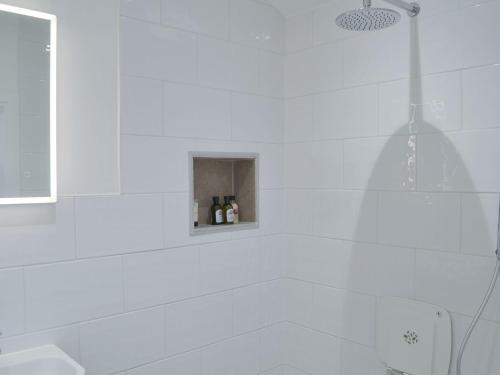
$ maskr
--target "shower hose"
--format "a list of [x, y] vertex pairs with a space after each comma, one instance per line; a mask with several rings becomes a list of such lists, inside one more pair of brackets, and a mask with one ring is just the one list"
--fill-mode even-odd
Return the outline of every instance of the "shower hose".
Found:
[[471, 324], [467, 330], [461, 345], [460, 348], [457, 359], [457, 370], [456, 368], [457, 375], [462, 375], [462, 363], [463, 355], [471, 336], [479, 321], [490, 299], [495, 288], [496, 282], [499, 276], [500, 272], [500, 250], [497, 250], [497, 258], [498, 258], [495, 271], [491, 281], [490, 285], [481, 305], [473, 319]]

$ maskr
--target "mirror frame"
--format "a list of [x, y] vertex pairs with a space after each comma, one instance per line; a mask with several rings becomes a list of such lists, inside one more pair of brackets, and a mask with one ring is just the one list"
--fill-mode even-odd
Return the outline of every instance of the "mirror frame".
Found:
[[50, 196], [44, 197], [18, 197], [0, 198], [0, 205], [32, 204], [53, 203], [57, 202], [57, 159], [56, 138], [57, 102], [56, 104], [57, 97], [56, 93], [57, 87], [57, 18], [55, 15], [13, 6], [0, 3], [0, 11], [41, 19], [50, 21], [50, 106], [49, 110], [50, 154]]

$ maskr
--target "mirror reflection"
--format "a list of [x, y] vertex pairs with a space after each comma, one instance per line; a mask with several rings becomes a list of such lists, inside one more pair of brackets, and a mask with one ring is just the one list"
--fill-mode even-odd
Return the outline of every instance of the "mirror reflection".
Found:
[[0, 198], [49, 197], [55, 192], [51, 192], [50, 130], [51, 52], [51, 20], [5, 11], [0, 11]]

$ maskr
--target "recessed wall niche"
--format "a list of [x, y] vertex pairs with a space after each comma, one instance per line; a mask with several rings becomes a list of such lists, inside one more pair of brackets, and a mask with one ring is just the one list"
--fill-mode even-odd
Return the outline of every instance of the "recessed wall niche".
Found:
[[[231, 153], [191, 152], [190, 157], [190, 193], [191, 200], [190, 221], [191, 235], [197, 235], [221, 231], [228, 231], [254, 229], [258, 227], [258, 185], [258, 166], [259, 155], [246, 153]], [[212, 200], [213, 196], [218, 196], [223, 206], [225, 196], [235, 196], [239, 209], [239, 224], [211, 225], [211, 212]], [[195, 199], [198, 203], [198, 227], [194, 223], [195, 219], [194, 206]]]

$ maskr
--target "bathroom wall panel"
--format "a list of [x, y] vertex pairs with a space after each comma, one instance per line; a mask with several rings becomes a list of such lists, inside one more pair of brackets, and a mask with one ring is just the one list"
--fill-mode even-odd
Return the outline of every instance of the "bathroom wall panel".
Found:
[[[498, 56], [498, 1], [421, 0], [422, 11], [418, 18], [410, 20], [402, 12], [402, 21], [396, 26], [383, 31], [368, 33], [345, 32], [331, 22], [341, 11], [354, 8], [351, 1], [329, 1], [287, 19], [287, 96], [285, 127], [285, 159], [289, 244], [285, 253], [286, 276], [295, 280], [286, 295], [292, 310], [288, 320], [314, 332], [341, 336], [349, 326], [325, 319], [318, 324], [308, 316], [320, 315], [326, 307], [336, 307], [326, 295], [316, 294], [312, 301], [322, 308], [307, 308], [310, 288], [334, 287], [335, 293], [350, 291], [373, 297], [390, 296], [414, 298], [443, 306], [451, 311], [455, 331], [453, 367], [463, 333], [481, 299], [494, 265], [498, 211], [497, 151], [493, 144], [497, 144], [496, 88]], [[473, 339], [464, 364], [469, 371], [494, 375], [498, 367], [498, 327], [494, 321], [484, 321]], [[341, 340], [339, 373], [347, 375], [362, 373], [385, 374], [374, 347], [356, 335]], [[309, 350], [320, 350], [320, 344], [297, 334], [298, 328], [289, 325], [285, 330], [303, 344], [284, 348], [285, 363], [308, 373], [320, 373], [316, 367], [322, 360], [300, 357]], [[315, 85], [316, 77], [329, 77], [334, 64], [324, 67], [320, 63], [308, 62], [308, 57], [321, 55], [326, 49], [339, 51], [334, 55], [343, 60], [338, 87]], [[343, 151], [341, 156], [325, 155], [323, 163], [307, 163], [316, 151], [311, 139], [339, 138]], [[336, 171], [341, 165], [341, 185], [326, 189], [314, 176], [320, 171]], [[485, 319], [498, 320], [498, 297], [495, 293]], [[349, 90], [359, 93], [349, 101], [342, 98]]]
[[165, 308], [166, 355], [170, 356], [220, 341], [227, 339], [232, 336], [232, 305], [231, 292], [212, 295], [168, 305]]
[[98, 374], [107, 374], [112, 373], [161, 359], [164, 355], [164, 319], [162, 307], [94, 321], [80, 325], [80, 340], [81, 362], [89, 373]]
[[313, 46], [313, 15], [311, 11], [306, 13], [297, 15], [287, 18], [286, 27], [286, 49], [287, 53], [295, 52]]
[[[0, 328], [8, 336], [0, 340], [1, 351], [9, 352], [54, 342], [95, 374], [158, 374], [171, 371], [177, 374], [201, 375], [201, 347], [209, 370], [231, 367], [232, 373], [260, 373], [281, 365], [281, 323], [284, 319], [281, 280], [283, 276], [284, 222], [283, 86], [284, 82], [283, 55], [260, 44], [230, 41], [220, 33], [229, 23], [229, 1], [214, 1], [211, 8], [206, 1], [146, 1], [122, 0], [121, 56], [117, 49], [108, 51], [121, 58], [121, 84], [121, 196], [109, 197], [107, 190], [86, 191], [94, 196], [61, 198], [55, 206], [7, 207], [0, 216], [0, 265], [15, 285], [5, 296], [10, 301], [2, 312], [12, 329]], [[194, 237], [189, 236], [188, 151], [260, 153], [260, 227], [254, 230]], [[277, 22], [271, 25], [277, 36], [284, 34], [284, 21], [273, 8], [260, 3], [255, 6], [261, 19], [252, 19], [246, 26], [257, 28], [276, 18]], [[94, 90], [107, 82], [104, 75], [93, 75], [100, 85], [79, 72], [71, 78], [83, 76], [94, 89], [83, 93], [93, 103], [111, 108]], [[255, 99], [260, 105], [250, 106], [231, 122], [231, 96]], [[108, 116], [92, 123], [104, 133], [91, 149], [93, 159], [104, 146], [111, 129], [102, 124]], [[81, 24], [87, 27], [94, 21], [104, 28], [118, 26], [119, 18], [116, 10], [113, 21], [103, 21], [97, 13]], [[71, 171], [89, 185], [97, 180], [83, 174], [82, 168]], [[110, 38], [118, 35], [96, 26], [95, 32]], [[220, 350], [229, 347], [234, 360], [229, 362]], [[96, 129], [78, 121], [79, 132]], [[186, 349], [186, 358], [170, 356]], [[87, 1], [78, 5], [99, 9]], [[234, 347], [232, 337], [244, 343]], [[90, 111], [92, 116], [103, 115], [98, 111]], [[30, 0], [24, 0], [21, 5], [30, 6]], [[77, 255], [89, 259], [74, 261]], [[89, 35], [91, 42], [102, 41]]]
[[260, 51], [259, 60], [259, 68], [260, 74], [259, 81], [259, 93], [263, 95], [278, 98], [283, 98], [284, 94], [284, 57], [282, 54], [265, 51]]
[[26, 328], [28, 332], [66, 325], [119, 313], [123, 311], [123, 298], [121, 268], [121, 258], [110, 258], [71, 262], [66, 262], [25, 268], [26, 318]]
[[254, 332], [242, 336], [238, 336], [214, 345], [202, 350], [201, 355], [202, 375], [215, 375], [225, 373], [247, 375], [252, 375], [260, 372], [259, 353], [260, 338], [258, 332]]
[[150, 135], [163, 135], [163, 105], [162, 101], [163, 93], [163, 86], [162, 81], [148, 78], [128, 77], [122, 77], [121, 84], [121, 134], [127, 134]]
[[233, 44], [225, 41], [208, 38], [199, 36], [198, 41], [199, 63], [198, 67], [199, 81], [201, 85], [212, 87], [233, 90], [242, 92], [257, 93], [259, 90], [259, 54], [258, 50], [237, 44]]
[[169, 250], [158, 252], [136, 254], [125, 256], [123, 260], [124, 274], [124, 286], [125, 306], [126, 310], [134, 310], [195, 297], [199, 294], [199, 249], [195, 247]]
[[148, 250], [155, 250], [163, 248], [162, 219], [162, 197], [157, 195], [151, 196], [142, 196], [77, 198], [75, 205], [77, 254], [78, 258], [85, 258]]
[[166, 27], [161, 25], [139, 21], [129, 18], [123, 17], [121, 23], [121, 72], [126, 75], [171, 80], [177, 82], [196, 82], [196, 56], [197, 50], [196, 46], [197, 40], [194, 34]]
[[500, 101], [500, 94], [497, 89], [500, 82], [500, 65], [495, 65], [482, 68], [466, 70], [462, 72], [463, 85], [464, 89], [462, 95], [463, 105], [464, 129], [496, 128], [500, 127], [500, 121], [496, 113], [496, 109]]
[[270, 8], [266, 5], [250, 0], [232, 0], [230, 9], [231, 31], [231, 40], [237, 42], [247, 44], [255, 47], [273, 51], [279, 53], [283, 53], [284, 49], [284, 27], [280, 27], [283, 23], [283, 17], [275, 8]]
[[166, 136], [192, 138], [219, 139], [229, 140], [231, 137], [231, 113], [227, 110], [231, 102], [231, 94], [225, 91], [203, 88], [196, 86], [164, 83], [163, 102], [163, 134]]
[[157, 22], [158, 24], [161, 20], [161, 0], [121, 0], [120, 11], [121, 15], [128, 16], [146, 21]]
[[230, 21], [229, 14], [229, 0], [158, 0], [161, 4], [161, 20], [164, 25], [192, 31], [201, 34], [205, 34], [222, 39], [228, 39], [229, 35], [229, 25]]
[[285, 64], [285, 93], [286, 97], [293, 97], [330, 90], [338, 89], [342, 87], [343, 79], [342, 73], [343, 69], [343, 51], [340, 45], [330, 44], [332, 45], [323, 45], [313, 49], [309, 49], [290, 54], [287, 57]]
[[2, 336], [7, 336], [18, 335], [24, 333], [25, 327], [24, 319], [25, 313], [24, 288], [24, 278], [22, 269], [14, 269], [10, 270], [0, 271], [0, 305], [3, 306], [0, 318], [0, 325], [6, 328], [2, 330]]

